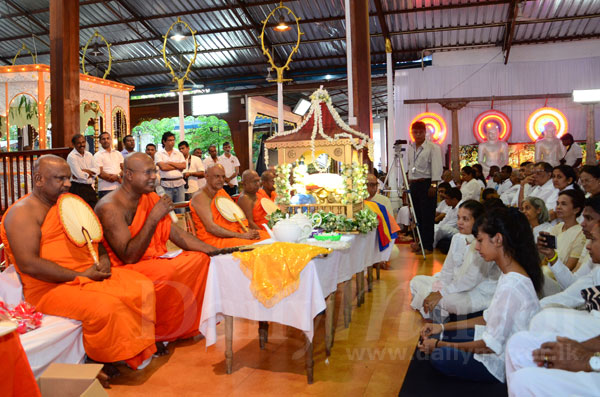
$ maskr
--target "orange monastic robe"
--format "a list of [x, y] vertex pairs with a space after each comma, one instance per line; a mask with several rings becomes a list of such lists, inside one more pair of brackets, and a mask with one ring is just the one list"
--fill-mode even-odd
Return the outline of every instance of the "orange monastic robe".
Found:
[[276, 195], [273, 191], [270, 198], [262, 188], [257, 191], [256, 196], [256, 200], [253, 207], [253, 217], [254, 223], [260, 227], [264, 224], [268, 223], [267, 214], [263, 208], [261, 204], [261, 198], [267, 198], [274, 201]]
[[[237, 238], [226, 238], [218, 237], [208, 232], [191, 204], [190, 203], [190, 208], [196, 232], [197, 237], [206, 243], [214, 246], [218, 248], [234, 247], [254, 244], [259, 241], [269, 238], [267, 231], [259, 231], [260, 235], [260, 240], [253, 240]], [[215, 196], [211, 202], [211, 211], [213, 215], [213, 221], [218, 225], [233, 232], [242, 233], [244, 232], [238, 222], [230, 222], [222, 216], [216, 207], [215, 201], [218, 196], [231, 197], [222, 189], [215, 194]], [[244, 223], [247, 227], [248, 223], [245, 219]]]
[[[93, 281], [85, 277], [77, 277], [72, 281], [60, 284], [42, 281], [21, 272], [12, 252], [5, 228], [5, 220], [10, 208], [1, 221], [0, 232], [10, 263], [15, 264], [22, 281], [25, 300], [35, 306], [37, 310], [45, 314], [60, 316], [82, 321], [83, 331], [83, 343], [87, 355], [94, 360], [107, 363], [125, 360], [134, 369], [156, 351], [154, 327], [155, 317], [155, 297], [151, 281], [139, 273], [125, 269], [113, 268], [111, 277], [102, 281]], [[87, 247], [77, 247], [67, 237], [60, 222], [58, 206], [54, 205], [49, 211], [41, 228], [40, 257], [77, 272], [82, 272], [94, 263]], [[95, 244], [96, 252], [99, 247]]]
[[[167, 252], [166, 242], [169, 238], [172, 223], [171, 219], [167, 214], [158, 224], [148, 247], [140, 261], [134, 264], [125, 265], [116, 255], [105, 241], [103, 242], [114, 265], [142, 273], [153, 281], [156, 295], [156, 341], [170, 341], [191, 337], [199, 333], [199, 324], [210, 259], [206, 254], [199, 252], [185, 251], [173, 258], [159, 258]], [[136, 236], [142, 228], [151, 210], [160, 198], [155, 192], [142, 195], [134, 218], [129, 228], [132, 237]]]

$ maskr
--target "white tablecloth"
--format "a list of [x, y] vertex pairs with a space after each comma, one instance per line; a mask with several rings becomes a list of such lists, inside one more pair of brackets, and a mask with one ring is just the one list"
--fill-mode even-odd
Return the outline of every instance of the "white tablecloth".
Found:
[[211, 258], [203, 304], [200, 325], [200, 330], [206, 338], [206, 347], [216, 343], [217, 336], [216, 331], [216, 324], [223, 320], [223, 315], [244, 318], [257, 321], [265, 321], [274, 322], [286, 325], [302, 330], [312, 342], [314, 332], [313, 318], [325, 309], [325, 301], [315, 267], [315, 260], [309, 262], [301, 273], [299, 287], [295, 292], [283, 299], [271, 308], [267, 308], [258, 301], [252, 294], [249, 287], [251, 282], [240, 269], [239, 260], [230, 255], [223, 255]]

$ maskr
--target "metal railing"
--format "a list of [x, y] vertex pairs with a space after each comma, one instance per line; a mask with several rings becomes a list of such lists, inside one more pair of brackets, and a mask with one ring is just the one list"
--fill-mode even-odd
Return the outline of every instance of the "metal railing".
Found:
[[67, 156], [72, 149], [68, 148], [56, 148], [58, 149], [35, 150], [28, 151], [6, 152], [0, 153], [0, 215], [4, 213], [10, 205], [31, 191], [33, 187], [32, 174], [33, 166], [36, 159], [41, 156], [47, 154], [53, 154], [66, 159]]

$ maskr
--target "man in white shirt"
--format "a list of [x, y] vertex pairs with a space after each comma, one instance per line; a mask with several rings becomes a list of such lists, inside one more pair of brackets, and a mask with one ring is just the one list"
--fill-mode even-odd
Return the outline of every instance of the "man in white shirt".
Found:
[[133, 136], [132, 135], [128, 135], [124, 137], [122, 141], [123, 145], [123, 149], [121, 152], [122, 156], [125, 157], [130, 154], [135, 152], [135, 140]]
[[195, 148], [192, 153], [195, 157], [196, 156], [202, 160], [202, 149], [200, 148]]
[[575, 168], [579, 167], [582, 163], [582, 159], [583, 155], [581, 147], [576, 143], [575, 144], [574, 139], [571, 134], [567, 133], [560, 138], [563, 146], [565, 147], [565, 153], [562, 159], [559, 160], [561, 164], [565, 164]]
[[219, 164], [219, 158], [217, 154], [217, 149], [215, 145], [210, 145], [208, 149], [209, 156], [206, 157], [203, 161], [204, 169], [207, 170], [212, 166]]
[[122, 165], [124, 160], [122, 154], [112, 148], [111, 136], [106, 132], [102, 132], [99, 137], [99, 141], [102, 149], [95, 153], [94, 158], [96, 164], [99, 169], [98, 196], [99, 199], [118, 187], [121, 183], [123, 166]]
[[519, 193], [519, 207], [524, 198], [531, 196], [540, 198], [545, 202], [546, 206], [549, 211], [555, 209], [559, 191], [558, 189], [554, 187], [552, 180], [552, 175], [553, 167], [548, 163], [544, 162], [540, 162], [535, 164], [534, 173], [534, 177], [535, 185], [527, 194]]
[[511, 179], [512, 171], [512, 167], [508, 165], [503, 166], [498, 174], [500, 178], [500, 182], [497, 188], [497, 193], [501, 196], [505, 192], [509, 190], [513, 185]]
[[[171, 132], [165, 132], [162, 137], [162, 144], [164, 149], [158, 151], [155, 155], [155, 163], [159, 166], [160, 181], [160, 185], [164, 188], [165, 192], [171, 199], [175, 203], [184, 201], [185, 197], [185, 183], [182, 172], [186, 167], [186, 162], [183, 154], [174, 148], [175, 142], [175, 135]], [[184, 208], [177, 208], [175, 211], [179, 213], [184, 213]]]
[[239, 173], [239, 168], [240, 164], [238, 158], [230, 153], [231, 151], [231, 146], [229, 142], [223, 142], [223, 148], [224, 154], [218, 157], [219, 164], [223, 165], [225, 172], [225, 181], [224, 190], [231, 196], [237, 194], [238, 184], [237, 177]]
[[185, 200], [189, 201], [194, 193], [206, 184], [205, 177], [205, 170], [202, 161], [199, 157], [190, 154], [190, 149], [187, 141], [181, 141], [178, 146], [179, 150], [184, 156], [186, 163], [186, 167], [183, 172], [183, 176], [186, 181], [187, 188], [185, 192]]
[[[418, 121], [411, 126], [411, 131], [415, 141], [408, 145], [407, 153], [408, 177], [410, 184], [410, 195], [411, 193], [420, 234], [424, 249], [429, 252], [433, 252], [434, 230], [434, 223], [436, 206], [437, 184], [440, 180], [443, 172], [441, 148], [434, 143], [425, 140], [426, 132], [426, 127], [425, 123]], [[416, 252], [420, 251], [418, 245], [412, 245], [411, 248]]]
[[85, 150], [86, 145], [86, 141], [84, 136], [80, 134], [75, 134], [71, 141], [75, 148], [68, 154], [67, 161], [71, 170], [71, 185], [69, 192], [79, 196], [93, 208], [94, 208], [98, 200], [96, 193], [93, 186], [96, 176], [99, 172], [92, 154]]

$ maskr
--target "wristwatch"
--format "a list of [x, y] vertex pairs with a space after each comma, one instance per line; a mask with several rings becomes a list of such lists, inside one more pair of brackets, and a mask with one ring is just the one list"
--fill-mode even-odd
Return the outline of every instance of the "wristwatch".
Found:
[[595, 372], [600, 372], [600, 352], [596, 352], [591, 358], [590, 356], [589, 362], [590, 368]]

